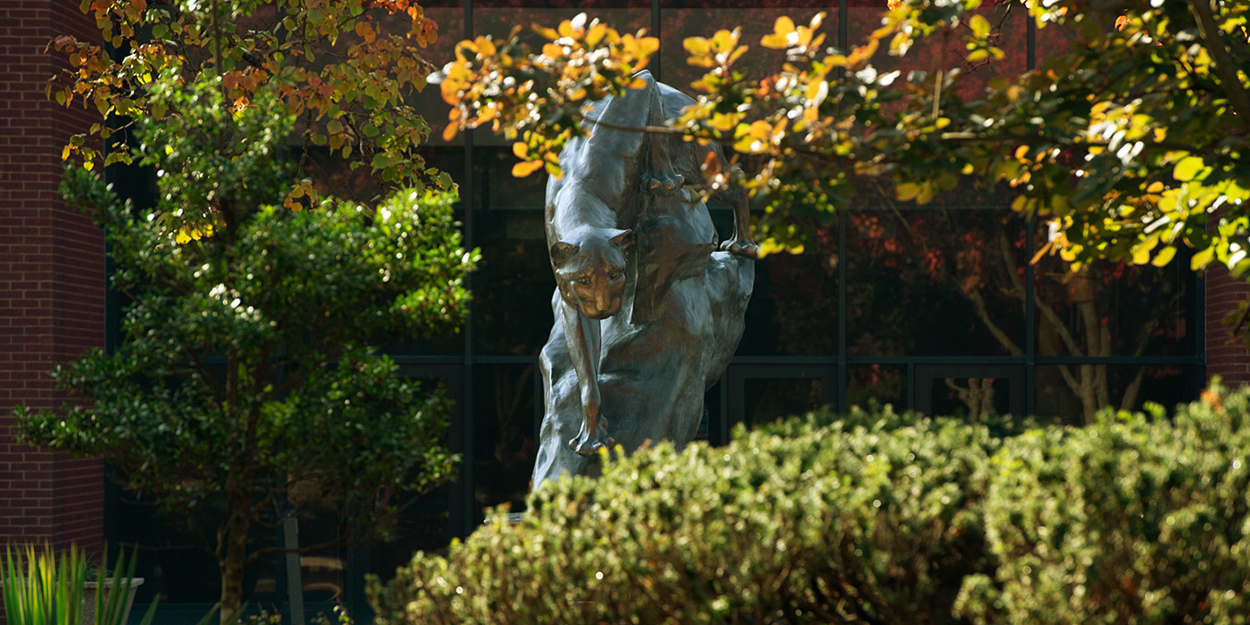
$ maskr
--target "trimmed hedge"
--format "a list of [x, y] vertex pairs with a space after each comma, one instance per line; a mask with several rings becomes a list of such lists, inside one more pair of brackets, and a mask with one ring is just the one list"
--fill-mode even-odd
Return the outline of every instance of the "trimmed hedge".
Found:
[[975, 426], [949, 419], [926, 419], [885, 409], [836, 417], [819, 413], [750, 431], [738, 431], [728, 447], [689, 446], [680, 452], [665, 444], [607, 464], [599, 480], [568, 478], [535, 490], [521, 524], [510, 526], [502, 512], [444, 557], [420, 553], [386, 585], [372, 579], [369, 591], [380, 625], [572, 623], [942, 623], [1245, 622], [1250, 576], [1247, 391], [1230, 394], [1214, 386], [1205, 402], [1180, 407], [1171, 421], [1156, 406], [1150, 415], [1105, 414], [1089, 428], [1041, 427], [1009, 420]]
[[976, 623], [1246, 623], [1250, 610], [1250, 532], [1247, 509], [1250, 486], [1250, 430], [1246, 388], [1232, 394], [1213, 386], [1200, 402], [1181, 407], [1170, 421], [1156, 404], [1148, 415], [1104, 412], [1092, 427], [1033, 430], [1012, 440], [992, 459], [993, 475], [984, 513], [988, 542], [999, 563], [993, 579], [982, 574], [966, 579], [957, 609]]

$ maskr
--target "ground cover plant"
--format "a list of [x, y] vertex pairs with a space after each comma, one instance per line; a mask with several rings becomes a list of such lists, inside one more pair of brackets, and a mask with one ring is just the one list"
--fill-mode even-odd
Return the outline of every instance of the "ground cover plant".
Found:
[[445, 556], [419, 554], [387, 584], [372, 580], [370, 596], [382, 625], [445, 623], [935, 623], [1244, 622], [1250, 571], [1247, 513], [1248, 390], [1231, 393], [1215, 385], [1196, 403], [1179, 407], [1171, 419], [1157, 406], [1146, 414], [1104, 412], [1093, 426], [1071, 427], [1002, 420], [973, 425], [946, 418], [928, 419], [883, 409], [837, 417], [820, 413], [738, 433], [727, 447], [690, 446], [681, 452], [665, 444], [610, 462], [597, 482], [579, 477], [546, 484], [531, 495], [529, 514], [515, 527], [499, 514]]

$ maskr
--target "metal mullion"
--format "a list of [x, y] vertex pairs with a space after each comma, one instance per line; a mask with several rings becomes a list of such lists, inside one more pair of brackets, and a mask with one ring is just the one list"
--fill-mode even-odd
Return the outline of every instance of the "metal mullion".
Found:
[[[660, 0], [652, 0], [651, 5], [651, 25], [652, 35], [658, 40], [662, 41], [661, 34], [661, 29], [662, 23], [660, 18], [661, 6]], [[662, 76], [661, 72], [662, 64], [661, 53], [662, 51], [662, 47], [656, 50], [652, 57], [653, 61], [647, 64], [657, 82], [662, 82]]]
[[[1025, 413], [1031, 415], [1036, 412], [1036, 362], [1035, 295], [1034, 288], [1035, 274], [1032, 260], [1035, 253], [1036, 237], [1036, 219], [1030, 214], [1026, 224], [1026, 255], [1027, 261], [1025, 265], [1025, 382]], [[1026, 20], [1026, 69], [1030, 71], [1035, 68], [1035, 27], [1034, 20]]]
[[1026, 362], [1022, 357], [1014, 356], [848, 356], [846, 360], [848, 364], [856, 365], [865, 364], [909, 365], [914, 364], [924, 365], [933, 364], [971, 365], [1010, 365], [1017, 366], [1022, 365]]
[[[473, 382], [473, 303], [469, 301], [464, 328], [461, 395], [459, 399], [461, 420], [459, 426], [462, 459], [458, 493], [460, 500], [457, 507], [450, 515], [453, 526], [451, 532], [453, 536], [466, 537], [472, 532], [474, 516], [472, 508], [474, 500], [472, 468], [474, 464], [473, 453], [474, 423]], [[461, 135], [464, 139], [465, 180], [461, 188], [461, 200], [464, 207], [464, 245], [466, 249], [473, 249], [474, 235], [474, 195], [475, 189], [473, 132], [466, 132]], [[464, 20], [464, 39], [470, 39], [474, 37], [472, 0], [463, 0]], [[465, 276], [465, 288], [471, 295], [474, 287], [473, 272]], [[457, 515], [461, 517], [459, 527], [454, 526]]]
[[1041, 366], [1050, 365], [1141, 365], [1145, 366], [1160, 365], [1198, 365], [1202, 364], [1199, 357], [1192, 356], [1132, 356], [1084, 357], [1078, 356], [1056, 357], [1039, 357], [1035, 359], [1037, 365]]
[[[838, 220], [838, 276], [837, 347], [837, 395], [836, 400], [838, 413], [845, 413], [847, 409], [846, 397], [848, 382], [848, 377], [846, 345], [847, 335], [846, 330], [847, 320], [846, 297], [847, 281], [847, 237], [846, 232], [847, 212], [843, 211]], [[841, 0], [840, 13], [844, 15], [846, 11], [846, 0]], [[840, 24], [840, 31], [845, 33], [845, 26]]]

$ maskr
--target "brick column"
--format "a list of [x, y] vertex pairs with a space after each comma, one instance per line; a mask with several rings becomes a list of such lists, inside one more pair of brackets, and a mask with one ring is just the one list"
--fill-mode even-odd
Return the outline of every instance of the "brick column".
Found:
[[1217, 375], [1221, 377], [1225, 385], [1230, 386], [1250, 383], [1250, 351], [1240, 337], [1232, 337], [1228, 326], [1224, 325], [1224, 318], [1237, 310], [1238, 303], [1250, 296], [1250, 286], [1245, 279], [1234, 279], [1223, 266], [1215, 265], [1206, 273], [1206, 343], [1207, 363], [1206, 370], [1208, 377]]
[[69, 362], [90, 348], [104, 346], [105, 265], [103, 236], [88, 216], [66, 209], [57, 192], [62, 169], [60, 152], [70, 133], [86, 131], [100, 117], [91, 109], [61, 107], [44, 96], [45, 82], [67, 62], [64, 57], [44, 52], [55, 35], [70, 33], [88, 41], [99, 36], [91, 19], [79, 12], [77, 0], [0, 0], [0, 299], [0, 543], [49, 542], [59, 548], [74, 542], [91, 552], [99, 551], [103, 540], [103, 462], [78, 459], [17, 443], [13, 407], [57, 408], [68, 396], [54, 388], [49, 372], [57, 364]]

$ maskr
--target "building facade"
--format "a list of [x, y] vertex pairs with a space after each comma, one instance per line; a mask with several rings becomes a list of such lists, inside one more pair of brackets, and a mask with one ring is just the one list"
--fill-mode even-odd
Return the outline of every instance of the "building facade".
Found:
[[[1045, 226], [1010, 212], [1010, 198], [960, 188], [924, 207], [895, 202], [866, 183], [850, 209], [819, 229], [819, 240], [800, 255], [775, 255], [759, 262], [745, 334], [730, 367], [706, 398], [708, 440], [719, 445], [737, 423], [756, 423], [825, 406], [840, 411], [874, 401], [927, 412], [978, 417], [988, 411], [1035, 415], [1044, 420], [1081, 424], [1101, 407], [1137, 409], [1149, 400], [1166, 406], [1193, 399], [1212, 374], [1232, 383], [1250, 382], [1250, 352], [1221, 323], [1246, 294], [1246, 285], [1219, 269], [1195, 276], [1182, 258], [1161, 269], [1104, 263], [1074, 275], [1057, 256], [1029, 263], [1049, 234]], [[17, 443], [11, 418], [13, 406], [52, 407], [63, 401], [46, 372], [91, 347], [105, 347], [119, 307], [107, 295], [104, 242], [87, 217], [67, 210], [56, 195], [64, 137], [93, 123], [87, 111], [60, 108], [44, 97], [43, 84], [64, 62], [43, 51], [57, 33], [90, 36], [95, 25], [64, 0], [3, 0], [0, 11], [6, 42], [0, 45], [0, 125], [0, 311], [0, 522], [5, 542], [77, 542], [95, 550], [102, 542], [143, 544], [141, 603], [162, 595], [161, 621], [203, 614], [218, 596], [215, 564], [197, 551], [180, 548], [188, 537], [106, 482], [103, 463], [68, 458]], [[286, 605], [297, 568], [305, 601], [322, 609], [337, 600], [363, 611], [362, 575], [372, 571], [385, 579], [416, 550], [437, 550], [481, 523], [486, 508], [508, 502], [519, 510], [528, 491], [542, 402], [537, 356], [551, 328], [551, 277], [543, 231], [543, 179], [513, 179], [511, 148], [485, 131], [460, 134], [452, 144], [431, 139], [426, 159], [460, 184], [460, 216], [468, 246], [481, 248], [484, 261], [472, 278], [473, 312], [459, 335], [435, 341], [397, 343], [386, 348], [407, 375], [446, 387], [456, 406], [448, 443], [464, 457], [457, 480], [409, 506], [390, 543], [305, 557], [293, 565], [276, 558], [253, 567], [246, 587], [253, 605]], [[506, 36], [515, 25], [554, 24], [584, 11], [623, 30], [659, 33], [661, 50], [650, 69], [661, 81], [683, 88], [698, 76], [684, 61], [682, 39], [741, 25], [745, 42], [757, 41], [781, 14], [805, 19], [823, 10], [829, 41], [844, 49], [877, 28], [885, 1], [663, 0], [465, 0], [430, 3], [425, 13], [439, 23], [440, 38], [428, 57], [438, 65], [451, 59], [455, 41], [479, 35]], [[1027, 70], [1067, 43], [1059, 29], [1037, 31], [1026, 15], [985, 8], [1002, 25], [1003, 61], [975, 70], [972, 83]], [[110, 171], [117, 188], [141, 204], [153, 185], [143, 171]], [[328, 512], [299, 520], [304, 545], [337, 529], [338, 519]], [[446, 107], [431, 88], [413, 102], [436, 124], [446, 118]], [[727, 206], [710, 207], [723, 234], [733, 221]], [[909, 68], [888, 57], [879, 64], [885, 71]], [[764, 54], [754, 61], [761, 68], [779, 59]], [[328, 160], [323, 163], [326, 178], [340, 174]], [[279, 532], [259, 540], [290, 541]]]

